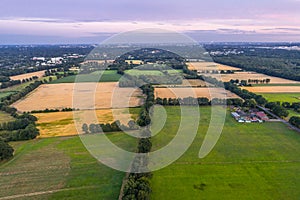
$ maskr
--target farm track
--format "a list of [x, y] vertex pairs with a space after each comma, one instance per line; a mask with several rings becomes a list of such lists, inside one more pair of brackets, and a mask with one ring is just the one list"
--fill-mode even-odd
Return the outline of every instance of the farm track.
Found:
[[300, 133], [300, 129], [292, 125], [287, 121], [279, 117], [267, 109], [261, 106], [256, 106], [265, 112], [269, 114], [281, 122], [287, 125], [287, 126], [293, 130], [298, 131], [296, 132]]

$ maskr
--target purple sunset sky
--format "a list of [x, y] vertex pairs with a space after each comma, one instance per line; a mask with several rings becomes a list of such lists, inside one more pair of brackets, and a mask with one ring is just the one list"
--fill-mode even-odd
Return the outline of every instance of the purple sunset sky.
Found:
[[1, 0], [0, 7], [0, 44], [70, 43], [97, 43], [114, 34], [127, 31], [144, 28], [157, 28], [175, 31], [184, 33], [201, 42], [242, 42], [300, 42], [300, 0], [254, 0], [250, 1], [236, 0], [209, 0], [205, 1], [197, 0], [186, 0], [182, 1], [168, 0], [154, 0], [150, 1], [136, 0], [62, 0]]

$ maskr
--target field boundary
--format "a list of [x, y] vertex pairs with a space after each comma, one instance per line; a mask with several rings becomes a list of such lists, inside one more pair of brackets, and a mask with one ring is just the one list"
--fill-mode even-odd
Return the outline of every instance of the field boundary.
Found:
[[232, 165], [239, 164], [237, 165], [244, 164], [258, 164], [275, 163], [300, 163], [300, 160], [265, 160], [267, 161], [260, 160], [262, 161], [256, 160], [258, 161], [250, 161], [232, 162], [207, 162], [203, 163], [199, 162], [176, 162], [176, 165]]
[[80, 189], [91, 189], [99, 187], [99, 186], [94, 185], [96, 186], [85, 186], [81, 187], [67, 188], [54, 190], [44, 191], [37, 192], [24, 194], [12, 195], [13, 196], [0, 197], [0, 200], [6, 200], [19, 198], [28, 197], [43, 195], [47, 194], [51, 194], [63, 191], [82, 190]]

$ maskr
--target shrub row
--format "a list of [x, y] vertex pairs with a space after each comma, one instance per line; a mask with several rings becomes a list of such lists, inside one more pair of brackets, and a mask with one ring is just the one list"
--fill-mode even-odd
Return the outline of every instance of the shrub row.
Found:
[[141, 137], [138, 142], [137, 152], [141, 154], [135, 157], [131, 167], [131, 171], [136, 173], [130, 173], [124, 185], [122, 199], [125, 200], [139, 199], [140, 200], [149, 200], [151, 191], [150, 180], [152, 173], [140, 173], [146, 171], [147, 171], [148, 162], [148, 158], [147, 154], [151, 151], [152, 144], [151, 139], [151, 132], [149, 129], [148, 125], [150, 125], [151, 121], [150, 115], [152, 114], [150, 109], [154, 104], [154, 88], [150, 85], [145, 85], [141, 87], [143, 92], [146, 96], [145, 104], [143, 106], [138, 120], [138, 124], [143, 127], [145, 127], [140, 134]]

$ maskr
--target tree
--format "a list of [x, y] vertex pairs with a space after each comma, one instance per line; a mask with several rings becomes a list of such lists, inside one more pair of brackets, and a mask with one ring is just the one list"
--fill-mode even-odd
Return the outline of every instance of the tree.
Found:
[[84, 133], [88, 134], [89, 133], [89, 129], [87, 124], [85, 122], [82, 126], [82, 131], [83, 129]]
[[97, 133], [96, 125], [94, 124], [90, 124], [89, 127], [89, 131], [92, 133]]
[[0, 140], [0, 161], [8, 159], [12, 157], [13, 157], [13, 155], [14, 149], [8, 144], [1, 139]]
[[257, 104], [258, 103], [254, 100], [256, 99], [252, 99], [248, 100], [249, 99], [245, 100], [244, 104], [242, 105], [245, 107], [255, 108]]

